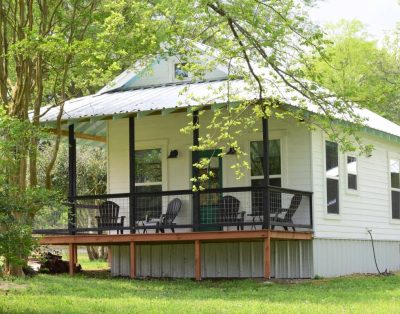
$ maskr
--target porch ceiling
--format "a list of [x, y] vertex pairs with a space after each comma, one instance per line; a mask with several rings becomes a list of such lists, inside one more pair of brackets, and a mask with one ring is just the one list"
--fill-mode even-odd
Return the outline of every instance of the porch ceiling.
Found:
[[[107, 125], [105, 120], [99, 120], [97, 121], [80, 121], [75, 124], [75, 137], [80, 145], [97, 146], [104, 146], [106, 143], [106, 129]], [[67, 143], [68, 141], [68, 124], [63, 124], [61, 127], [61, 141]], [[47, 125], [49, 133], [56, 134], [57, 132], [56, 127], [51, 124]]]

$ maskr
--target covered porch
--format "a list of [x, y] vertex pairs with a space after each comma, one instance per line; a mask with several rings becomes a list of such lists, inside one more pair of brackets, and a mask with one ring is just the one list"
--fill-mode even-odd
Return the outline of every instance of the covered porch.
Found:
[[[180, 135], [178, 122], [183, 124], [187, 113], [176, 113], [162, 116], [162, 112], [155, 111], [151, 116], [139, 119], [139, 114], [129, 114], [127, 118], [114, 120], [114, 116], [98, 119], [94, 122], [86, 119], [76, 122], [66, 121], [69, 148], [68, 171], [68, 199], [63, 213], [58, 215], [69, 217], [63, 223], [59, 221], [36, 229], [36, 234], [81, 234], [102, 233], [117, 234], [135, 233], [249, 230], [275, 230], [308, 231], [312, 230], [312, 192], [292, 187], [309, 187], [310, 161], [298, 153], [298, 148], [288, 147], [288, 142], [298, 140], [290, 135], [288, 130], [280, 130], [281, 137], [274, 136], [271, 140], [267, 119], [262, 119], [260, 124], [262, 131], [259, 135], [245, 135], [244, 146], [248, 145], [249, 163], [252, 169], [245, 169], [246, 173], [245, 178], [238, 181], [230, 168], [235, 161], [235, 152], [226, 154], [222, 159], [219, 150], [205, 151], [191, 151], [189, 147], [198, 145], [201, 128], [195, 128], [192, 135], [192, 143], [187, 143], [188, 136]], [[81, 140], [104, 144], [107, 157], [107, 193], [83, 195], [77, 190], [77, 144]], [[211, 171], [215, 174], [206, 182], [207, 189], [193, 189], [191, 178], [200, 176], [203, 170], [192, 166], [203, 157], [209, 157], [209, 167], [203, 171]], [[197, 110], [193, 115], [193, 125], [199, 125], [199, 118]], [[294, 129], [292, 134], [303, 132], [302, 138], [308, 136], [302, 129]], [[142, 132], [151, 134], [144, 141], [141, 137]], [[158, 125], [160, 132], [153, 129], [153, 124]], [[298, 143], [297, 146], [307, 146], [307, 143]], [[164, 135], [166, 140], [159, 140]], [[204, 128], [208, 122], [205, 118]], [[95, 132], [88, 133], [90, 129]]]
[[[115, 274], [136, 277], [136, 264], [143, 258], [155, 258], [142, 253], [160, 246], [159, 250], [169, 252], [166, 260], [172, 260], [174, 250], [181, 251], [175, 246], [182, 244], [187, 256], [181, 256], [183, 261], [194, 258], [193, 278], [199, 279], [207, 275], [205, 259], [202, 267], [200, 261], [214, 244], [233, 248], [223, 254], [236, 254], [237, 263], [248, 258], [245, 252], [254, 250], [254, 255], [243, 268], [249, 268], [253, 257], [259, 265], [253, 276], [267, 278], [271, 277], [271, 240], [274, 242], [274, 265], [284, 264], [277, 256], [282, 249], [289, 269], [290, 254], [299, 258], [299, 265], [310, 263], [310, 257], [303, 259], [302, 251], [311, 252], [309, 245], [302, 250], [303, 244], [312, 239], [313, 194], [309, 190], [311, 177], [309, 131], [297, 126], [292, 122], [270, 121], [261, 118], [258, 125], [260, 131], [254, 134], [245, 134], [239, 140], [248, 154], [250, 168], [242, 179], [238, 181], [230, 168], [235, 161], [235, 152], [228, 152], [224, 158], [218, 156], [219, 151], [192, 151], [189, 147], [198, 145], [199, 139], [206, 127], [214, 110], [219, 110], [221, 106], [207, 105], [201, 108], [207, 113], [201, 116], [192, 107], [153, 109], [141, 111], [136, 108], [121, 112], [106, 113], [93, 110], [84, 115], [71, 111], [63, 122], [63, 134], [68, 140], [69, 149], [68, 170], [68, 201], [57, 217], [67, 216], [67, 220], [56, 220], [36, 229], [35, 233], [42, 236], [40, 243], [50, 245], [68, 245], [72, 260], [70, 272], [74, 273], [77, 245], [97, 245], [112, 246], [113, 265], [121, 265], [129, 261], [129, 274], [121, 270]], [[107, 153], [107, 194], [81, 195], [77, 189], [77, 144], [88, 141], [96, 145], [104, 145]], [[204, 157], [210, 158], [210, 166], [216, 174], [205, 190], [193, 190], [190, 178], [198, 176], [202, 170], [191, 166]], [[191, 135], [182, 135], [178, 130], [188, 123], [188, 118], [195, 128]], [[309, 272], [298, 272], [296, 276], [308, 276]], [[282, 248], [279, 241], [287, 241], [287, 248]], [[138, 276], [148, 276], [146, 272], [140, 271]], [[144, 264], [155, 262], [148, 260]], [[102, 103], [101, 94], [98, 101]], [[219, 248], [214, 248], [218, 254]]]

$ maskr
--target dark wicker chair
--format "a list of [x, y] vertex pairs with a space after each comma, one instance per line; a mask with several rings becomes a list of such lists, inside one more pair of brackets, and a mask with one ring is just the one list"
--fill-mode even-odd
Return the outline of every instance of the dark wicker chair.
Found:
[[235, 223], [237, 227], [237, 230], [244, 230], [244, 219], [245, 211], [239, 212], [240, 205], [240, 201], [236, 198], [229, 195], [227, 195], [222, 197], [220, 201], [219, 201], [217, 217], [218, 223], [224, 224], [225, 223]]
[[161, 215], [159, 219], [151, 219], [147, 221], [147, 219], [143, 222], [144, 228], [145, 226], [144, 232], [146, 232], [147, 227], [151, 226], [155, 226], [156, 228], [156, 233], [160, 233], [158, 232], [165, 233], [165, 228], [170, 228], [172, 232], [175, 232], [174, 225], [175, 227], [176, 223], [174, 223], [175, 217], [176, 218], [180, 211], [182, 204], [181, 200], [178, 198], [176, 198], [171, 201], [168, 204], [166, 213]]
[[[119, 213], [120, 206], [112, 201], [104, 201], [99, 207], [99, 212], [100, 216], [96, 216], [97, 223], [99, 228], [108, 228], [112, 229], [117, 228], [117, 234], [123, 234], [123, 229], [125, 216], [118, 217]], [[98, 233], [102, 235], [102, 230], [99, 230]]]
[[[274, 223], [275, 222], [292, 224], [293, 231], [295, 231], [295, 226], [294, 228], [292, 218], [295, 213], [299, 207], [302, 200], [302, 195], [300, 194], [294, 194], [291, 200], [291, 202], [289, 208], [282, 208], [277, 211], [274, 215], [271, 215], [271, 227], [273, 230], [275, 226]], [[288, 227], [287, 226], [283, 226], [284, 230], [288, 231]]]

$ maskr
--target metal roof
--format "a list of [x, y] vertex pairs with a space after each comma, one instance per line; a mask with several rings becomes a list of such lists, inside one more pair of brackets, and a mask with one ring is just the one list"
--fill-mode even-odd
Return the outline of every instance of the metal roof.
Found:
[[[198, 105], [200, 98], [203, 105], [209, 105], [227, 103], [227, 97], [226, 88], [229, 81], [223, 80], [216, 81], [196, 82], [168, 84], [161, 86], [151, 86], [127, 91], [111, 92], [92, 95], [70, 100], [65, 103], [62, 120], [75, 120], [90, 119], [94, 122], [103, 117], [115, 116], [133, 113], [156, 111], [166, 109], [176, 109], [185, 108]], [[355, 108], [354, 112], [365, 119], [366, 130], [380, 136], [384, 135], [390, 139], [400, 143], [400, 126], [366, 109], [359, 109]], [[245, 81], [241, 80], [230, 81], [230, 90], [235, 97], [235, 101], [242, 101], [254, 99], [257, 97], [256, 91], [251, 89]], [[299, 96], [287, 91], [287, 88], [283, 89], [276, 88], [274, 94], [278, 96], [284, 101], [294, 106], [299, 106], [294, 99]], [[42, 118], [41, 122], [52, 122], [56, 121], [59, 110], [59, 106], [49, 110]], [[306, 101], [307, 109], [311, 112], [320, 113], [317, 107]], [[47, 110], [44, 107], [42, 111]]]
[[[196, 99], [202, 99], [202, 104], [222, 103], [226, 103], [228, 99], [225, 93], [221, 92], [222, 90], [226, 91], [226, 85], [229, 83], [225, 80], [219, 80], [217, 81], [198, 82], [196, 83], [170, 84], [162, 86], [152, 86], [133, 90], [91, 95], [67, 101], [64, 106], [64, 112], [61, 120], [74, 120], [102, 116], [106, 116], [151, 111], [174, 108], [178, 109], [193, 106], [198, 106]], [[42, 122], [49, 122], [56, 121], [60, 109], [57, 107], [49, 110], [41, 119]], [[242, 101], [256, 97], [252, 93], [246, 92], [244, 88], [239, 95]], [[244, 87], [243, 81], [230, 81], [230, 88], [236, 90]], [[42, 111], [47, 110], [44, 107]]]

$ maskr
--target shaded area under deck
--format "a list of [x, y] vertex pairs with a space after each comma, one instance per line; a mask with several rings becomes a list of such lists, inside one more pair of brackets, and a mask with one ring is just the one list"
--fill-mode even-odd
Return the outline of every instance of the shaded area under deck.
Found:
[[194, 276], [196, 280], [201, 280], [204, 272], [204, 267], [202, 273], [202, 244], [211, 243], [227, 243], [249, 241], [255, 241], [262, 242], [263, 277], [268, 280], [271, 276], [271, 240], [298, 240], [311, 241], [313, 237], [312, 232], [298, 232], [267, 230], [256, 230], [252, 231], [227, 231], [197, 232], [157, 234], [138, 234], [116, 235], [77, 235], [45, 236], [40, 239], [40, 245], [68, 245], [71, 258], [75, 263], [70, 263], [70, 274], [74, 274], [77, 261], [76, 251], [77, 245], [100, 245], [109, 246], [122, 245], [129, 246], [129, 275], [132, 279], [137, 277], [137, 255], [140, 251], [137, 246], [147, 244], [166, 244], [189, 243], [194, 244], [194, 254], [193, 258], [194, 266]]

